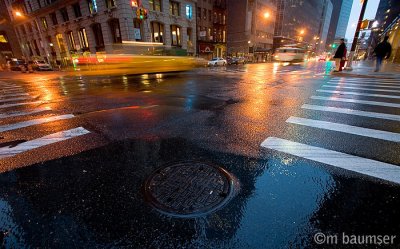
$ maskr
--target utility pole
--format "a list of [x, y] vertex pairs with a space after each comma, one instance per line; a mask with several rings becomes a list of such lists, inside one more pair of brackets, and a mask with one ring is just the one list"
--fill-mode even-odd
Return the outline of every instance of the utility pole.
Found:
[[362, 23], [368, 0], [362, 0], [362, 4], [363, 3], [359, 18], [355, 34], [353, 40], [351, 50], [349, 55], [349, 59], [347, 65], [346, 70], [352, 70], [352, 64], [355, 51], [358, 41], [358, 39]]

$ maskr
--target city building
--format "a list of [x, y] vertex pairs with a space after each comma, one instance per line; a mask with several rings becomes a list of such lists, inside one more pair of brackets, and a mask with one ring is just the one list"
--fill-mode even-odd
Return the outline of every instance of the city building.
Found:
[[276, 9], [276, 3], [271, 0], [231, 0], [227, 6], [228, 15], [227, 20], [227, 37], [228, 55], [235, 56], [247, 56], [249, 60], [262, 61], [267, 60], [269, 57], [273, 47], [273, 40], [275, 23]]
[[199, 0], [197, 4], [197, 41], [198, 55], [203, 58], [207, 59], [211, 59], [213, 57], [226, 57], [226, 15], [227, 17], [226, 8], [226, 0]]
[[315, 51], [318, 52], [324, 52], [325, 50], [326, 43], [332, 14], [333, 9], [333, 5], [331, 1], [332, 0], [325, 0], [324, 3], [323, 11], [321, 16], [319, 32], [318, 36], [315, 37]]
[[353, 0], [333, 0], [332, 2], [333, 6], [333, 10], [327, 37], [326, 48], [328, 49], [332, 48], [332, 44], [334, 44], [335, 40], [339, 42], [340, 38], [344, 38], [345, 36], [349, 20], [353, 2]]
[[376, 21], [376, 28], [374, 28], [371, 40], [371, 53], [376, 46], [385, 36], [389, 36], [389, 41], [392, 46], [392, 55], [390, 60], [399, 63], [400, 61], [400, 4], [400, 0], [389, 0], [385, 1], [380, 1], [376, 15], [375, 19]]
[[11, 20], [6, 6], [5, 1], [0, 1], [0, 64], [5, 64], [7, 59], [11, 59], [11, 58], [15, 57], [22, 58], [22, 53], [20, 47], [18, 44], [18, 40], [14, 30], [11, 24]]
[[[325, 27], [320, 24], [329, 16], [324, 14], [326, 0], [310, 0], [306, 1], [302, 0], [275, 0], [277, 6], [276, 21], [274, 35], [278, 37], [290, 39], [300, 42], [311, 44], [313, 44], [316, 37], [320, 37], [321, 33]], [[282, 40], [281, 38], [276, 40]]]
[[159, 53], [171, 55], [178, 55], [195, 54], [196, 42], [196, 0], [190, 0], [101, 0], [35, 0], [11, 0], [7, 5], [22, 51], [26, 58], [34, 58], [39, 57], [52, 62], [59, 61], [68, 64], [75, 55], [87, 54], [120, 53], [147, 54], [155, 54]]

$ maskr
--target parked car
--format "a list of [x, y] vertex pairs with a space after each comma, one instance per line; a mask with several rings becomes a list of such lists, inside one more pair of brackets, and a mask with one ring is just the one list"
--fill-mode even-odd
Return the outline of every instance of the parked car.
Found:
[[53, 70], [51, 66], [47, 63], [44, 61], [40, 60], [36, 60], [31, 63], [34, 70], [39, 71], [51, 71]]
[[211, 59], [213, 60], [208, 61], [208, 66], [220, 66], [220, 65], [224, 66], [228, 63], [227, 62], [226, 60], [222, 58], [217, 57], [215, 58]]
[[15, 59], [15, 58], [8, 61], [7, 62], [7, 68], [8, 68], [12, 71], [21, 71], [22, 69], [22, 67], [26, 67], [26, 64], [24, 60], [20, 59]]

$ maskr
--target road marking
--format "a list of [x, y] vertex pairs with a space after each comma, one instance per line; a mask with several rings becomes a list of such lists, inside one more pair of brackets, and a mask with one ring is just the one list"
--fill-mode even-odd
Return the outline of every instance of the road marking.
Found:
[[322, 129], [341, 132], [351, 134], [367, 137], [379, 139], [387, 141], [400, 142], [400, 134], [396, 133], [365, 128], [354, 126], [343, 124], [324, 121], [295, 117], [291, 116], [286, 122], [294, 124]]
[[329, 82], [328, 80], [328, 83], [332, 83], [343, 84], [347, 85], [348, 84], [356, 84], [354, 83], [358, 84], [369, 85], [376, 84], [388, 86], [399, 86], [399, 84], [387, 83], [375, 82], [371, 82], [361, 81], [363, 82], [355, 81], [349, 81], [351, 82], [343, 81], [334, 81], [330, 80]]
[[342, 89], [342, 88], [346, 89], [363, 90], [373, 91], [382, 92], [391, 92], [400, 93], [400, 90], [391, 90], [383, 89], [371, 88], [359, 87], [343, 86], [334, 86], [324, 85], [321, 87], [327, 88], [331, 88]]
[[341, 94], [354, 95], [361, 96], [378, 97], [387, 98], [396, 99], [400, 99], [400, 94], [399, 96], [393, 95], [387, 95], [375, 94], [371, 94], [355, 92], [340, 91], [330, 90], [315, 90], [318, 92], [330, 93]]
[[12, 86], [8, 87], [9, 86], [5, 87], [1, 87], [3, 91], [4, 90], [22, 90], [22, 87], [18, 86], [14, 86], [16, 87]]
[[385, 85], [369, 84], [365, 84], [359, 83], [361, 84], [351, 83], [333, 83], [327, 82], [326, 84], [339, 86], [343, 85], [344, 86], [348, 86], [365, 87], [372, 87], [387, 88], [396, 89], [400, 89], [400, 86], [396, 85], [391, 86]]
[[1, 95], [0, 98], [3, 99], [6, 97], [10, 98], [11, 97], [18, 97], [25, 96], [29, 96], [29, 94], [27, 93], [14, 93], [16, 94], [11, 94]]
[[354, 99], [345, 98], [333, 97], [314, 96], [311, 96], [311, 99], [321, 100], [334, 101], [352, 103], [358, 103], [363, 104], [376, 106], [380, 106], [391, 107], [400, 108], [400, 104], [383, 102], [370, 101]]
[[[18, 101], [29, 100], [32, 98], [30, 97], [19, 97], [21, 98], [16, 98], [4, 99], [0, 99], [0, 103], [5, 103]], [[1, 108], [1, 104], [0, 106]]]
[[51, 134], [40, 138], [25, 142], [21, 143], [14, 147], [6, 147], [0, 148], [0, 159], [8, 157], [11, 157], [23, 152], [41, 147], [47, 145], [66, 140], [83, 135], [90, 133], [90, 132], [82, 127], [77, 128], [60, 132]]
[[366, 79], [364, 78], [362, 79], [330, 79], [331, 81], [346, 82], [381, 82], [396, 83], [400, 83], [400, 80], [396, 80], [380, 79], [374, 80], [370, 79]]
[[398, 184], [400, 184], [400, 167], [395, 165], [356, 156], [326, 149], [308, 145], [274, 137], [269, 137], [260, 145], [265, 148], [281, 152], [324, 164], [335, 167], [351, 171], [365, 175], [384, 180]]
[[33, 102], [28, 102], [20, 103], [10, 104], [0, 105], [0, 109], [5, 108], [20, 106], [26, 105], [37, 104], [41, 104], [44, 102], [40, 101], [35, 101]]
[[51, 109], [50, 107], [44, 107], [42, 108], [38, 108], [28, 112], [13, 112], [4, 114], [0, 114], [0, 119], [8, 118], [13, 117], [29, 115], [38, 113], [48, 111], [52, 110]]
[[66, 115], [54, 116], [43, 118], [26, 121], [13, 124], [4, 125], [0, 126], [0, 132], [3, 132], [18, 129], [40, 124], [56, 121], [61, 120], [69, 119], [74, 117], [74, 115], [72, 114], [68, 114]]
[[351, 109], [344, 108], [330, 107], [315, 105], [305, 104], [300, 108], [311, 110], [323, 111], [330, 112], [338, 113], [368, 117], [382, 119], [398, 121], [400, 121], [400, 115], [387, 114], [383, 113], [370, 112], [362, 111]]

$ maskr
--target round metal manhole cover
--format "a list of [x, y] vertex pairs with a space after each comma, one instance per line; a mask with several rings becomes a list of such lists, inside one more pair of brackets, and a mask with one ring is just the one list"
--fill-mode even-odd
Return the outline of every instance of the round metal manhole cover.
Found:
[[160, 169], [148, 178], [144, 185], [145, 191], [145, 197], [148, 202], [159, 211], [165, 214], [177, 217], [196, 217], [208, 214], [220, 208], [230, 200], [234, 193], [235, 179], [232, 175], [222, 168], [212, 165], [200, 162], [185, 162], [171, 165]]

